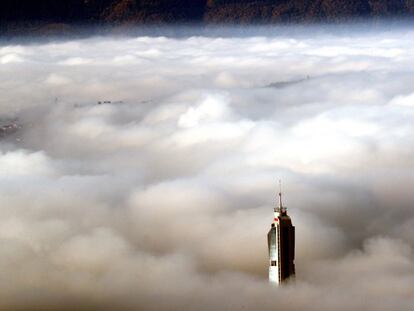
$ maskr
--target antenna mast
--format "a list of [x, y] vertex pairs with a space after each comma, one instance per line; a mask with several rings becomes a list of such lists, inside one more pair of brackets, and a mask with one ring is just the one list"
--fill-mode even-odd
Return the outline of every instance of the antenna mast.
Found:
[[283, 206], [282, 203], [282, 187], [281, 180], [279, 180], [279, 210], [281, 211]]

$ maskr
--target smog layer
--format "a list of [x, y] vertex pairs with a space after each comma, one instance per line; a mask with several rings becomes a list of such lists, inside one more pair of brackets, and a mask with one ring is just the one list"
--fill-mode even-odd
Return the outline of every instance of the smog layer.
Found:
[[[414, 218], [413, 214], [414, 144], [414, 31], [408, 27], [369, 31], [362, 26], [348, 31], [336, 28], [328, 32], [322, 28], [276, 28], [234, 36], [177, 36], [99, 37], [68, 41], [19, 44], [2, 43], [0, 47], [0, 234], [0, 310], [336, 310], [412, 310], [414, 278]], [[296, 281], [278, 289], [270, 288], [267, 282], [267, 235], [276, 201], [278, 179], [283, 179], [285, 204], [296, 228]]]

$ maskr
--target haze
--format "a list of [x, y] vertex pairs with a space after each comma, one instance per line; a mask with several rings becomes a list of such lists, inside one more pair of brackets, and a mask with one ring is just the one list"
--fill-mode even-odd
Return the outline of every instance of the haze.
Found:
[[[4, 310], [202, 310], [411, 310], [414, 303], [414, 219], [413, 215], [414, 143], [414, 30], [408, 26], [369, 30], [362, 25], [347, 31], [342, 28], [278, 28], [247, 31], [247, 35], [203, 35], [114, 37], [108, 36], [50, 42], [33, 40], [29, 43], [2, 43], [0, 47], [0, 120], [17, 118], [20, 129], [0, 140], [0, 308]], [[266, 237], [276, 200], [278, 179], [283, 179], [285, 203], [296, 227], [296, 282], [277, 289], [268, 286]], [[98, 100], [115, 102], [98, 105]]]

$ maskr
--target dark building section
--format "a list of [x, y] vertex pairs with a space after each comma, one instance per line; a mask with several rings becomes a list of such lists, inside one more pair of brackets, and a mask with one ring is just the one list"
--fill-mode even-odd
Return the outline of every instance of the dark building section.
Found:
[[280, 277], [282, 282], [295, 274], [294, 256], [295, 248], [295, 229], [291, 222], [291, 220], [289, 216], [286, 215], [281, 217], [279, 221], [280, 223], [280, 239], [281, 247], [280, 245], [281, 251], [281, 270]]
[[286, 207], [283, 207], [281, 197], [281, 191], [279, 194], [279, 207], [274, 209], [274, 218], [268, 233], [269, 266], [269, 282], [273, 284], [278, 285], [283, 283], [295, 275], [295, 266], [294, 262], [295, 252], [295, 228], [292, 224], [291, 218], [288, 216]]
[[0, 118], [0, 140], [3, 139], [7, 138], [18, 132], [22, 127], [19, 123], [18, 119], [16, 118]]

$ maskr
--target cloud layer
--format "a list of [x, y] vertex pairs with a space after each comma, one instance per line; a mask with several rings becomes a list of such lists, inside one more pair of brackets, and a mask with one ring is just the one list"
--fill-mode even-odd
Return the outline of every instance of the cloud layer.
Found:
[[[79, 40], [18, 44], [3, 43], [0, 47], [0, 119], [17, 117], [21, 130], [0, 140], [0, 308], [6, 310], [122, 309], [130, 310], [411, 310], [414, 299], [414, 219], [412, 208], [414, 129], [413, 44], [414, 32], [407, 27], [364, 32], [362, 27], [349, 31], [315, 28], [312, 37], [298, 28], [251, 32], [245, 36], [180, 36], [99, 37]], [[297, 281], [277, 290], [268, 286], [266, 237], [276, 196], [277, 178], [284, 181], [285, 200], [297, 231], [296, 263]], [[107, 99], [117, 103], [97, 105]]]

